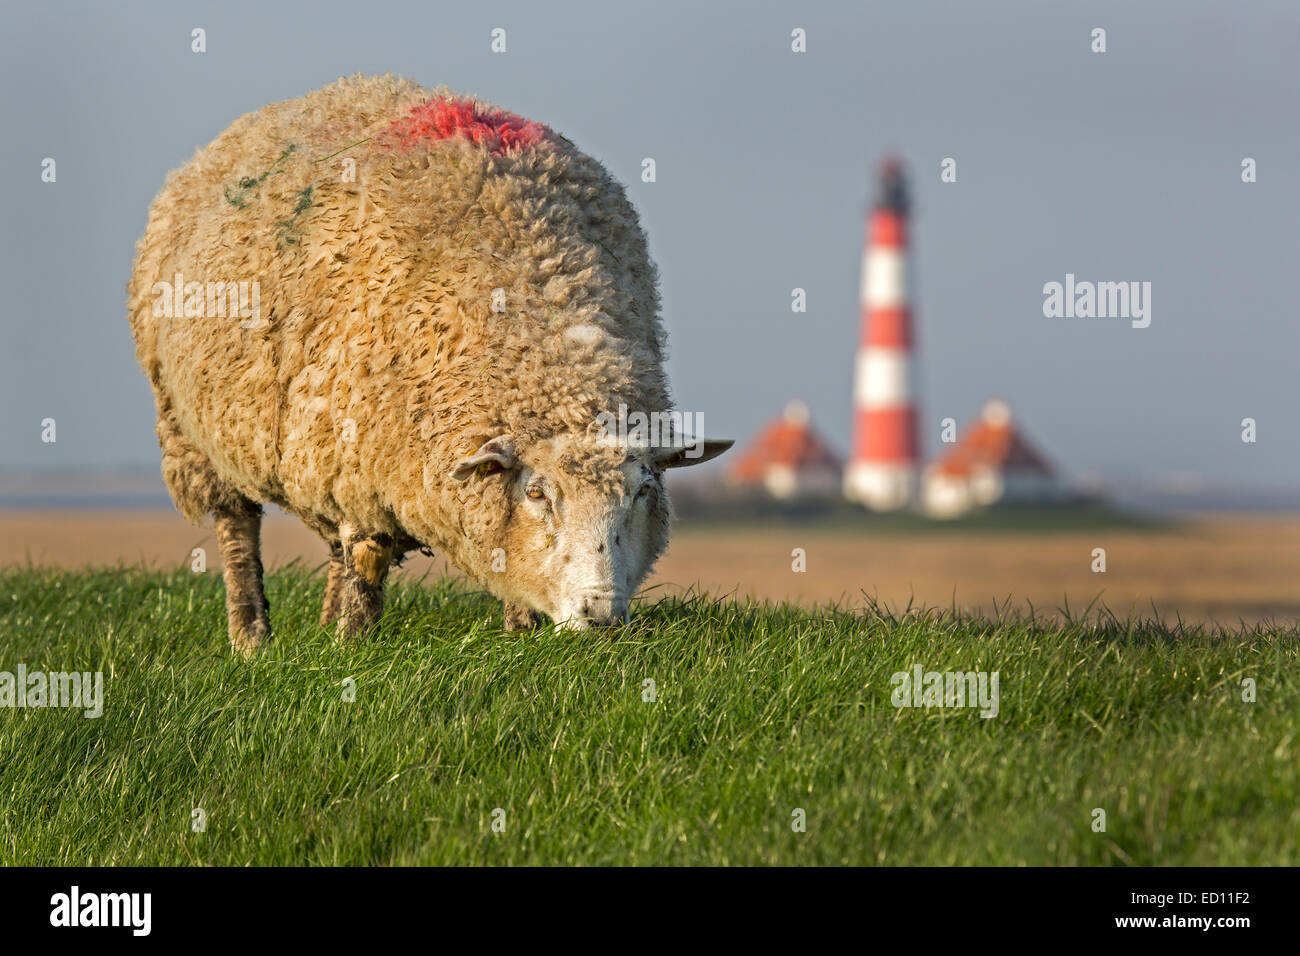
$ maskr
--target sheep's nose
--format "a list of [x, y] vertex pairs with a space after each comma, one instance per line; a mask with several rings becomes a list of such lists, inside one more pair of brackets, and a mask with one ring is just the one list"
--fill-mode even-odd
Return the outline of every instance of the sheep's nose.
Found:
[[588, 594], [583, 596], [580, 606], [580, 617], [590, 626], [612, 626], [625, 623], [627, 619], [627, 603], [615, 595], [595, 594]]

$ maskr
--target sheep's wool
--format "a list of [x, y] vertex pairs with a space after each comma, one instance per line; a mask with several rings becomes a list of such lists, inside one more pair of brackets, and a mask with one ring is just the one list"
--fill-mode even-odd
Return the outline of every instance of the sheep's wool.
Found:
[[[392, 78], [357, 76], [244, 116], [169, 177], [152, 206], [127, 295], [137, 354], [155, 392], [164, 476], [178, 508], [193, 520], [244, 501], [278, 503], [332, 541], [343, 526], [439, 548], [480, 582], [501, 503], [486, 500], [492, 484], [450, 480], [452, 466], [488, 439], [507, 432], [523, 443], [590, 434], [600, 414], [623, 406], [650, 411], [669, 408], [656, 278], [643, 231], [623, 190], [600, 165], [554, 131], [478, 100]], [[620, 482], [619, 453], [593, 443], [564, 466], [589, 471], [594, 481]]]

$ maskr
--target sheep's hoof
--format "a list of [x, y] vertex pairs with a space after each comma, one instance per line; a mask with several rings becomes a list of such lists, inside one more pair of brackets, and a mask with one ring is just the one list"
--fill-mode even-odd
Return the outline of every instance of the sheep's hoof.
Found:
[[257, 618], [240, 627], [232, 625], [230, 632], [231, 647], [234, 652], [246, 659], [251, 658], [261, 646], [269, 642], [271, 634], [269, 622], [262, 618]]
[[360, 641], [368, 632], [375, 621], [359, 617], [351, 617], [344, 615], [338, 619], [335, 631], [335, 644], [351, 644]]
[[504, 603], [504, 624], [506, 632], [536, 629], [540, 624], [540, 616], [530, 609], [516, 605]]

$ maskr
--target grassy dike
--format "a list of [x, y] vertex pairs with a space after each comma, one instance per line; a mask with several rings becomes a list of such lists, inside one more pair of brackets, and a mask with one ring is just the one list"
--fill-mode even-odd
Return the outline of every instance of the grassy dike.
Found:
[[[103, 671], [103, 715], [89, 720], [80, 710], [0, 708], [0, 862], [7, 864], [1297, 864], [1300, 860], [1300, 638], [1295, 624], [1216, 633], [1105, 619], [1063, 624], [916, 614], [904, 617], [669, 598], [639, 604], [630, 626], [610, 632], [504, 634], [498, 603], [448, 582], [395, 584], [383, 623], [365, 643], [340, 647], [317, 622], [323, 579], [292, 566], [267, 579], [276, 640], [253, 662], [232, 659], [226, 643], [222, 589], [218, 575], [124, 569], [71, 572], [27, 568], [0, 571], [0, 671]], [[977, 709], [895, 707], [893, 674], [925, 669], [999, 672], [998, 716], [982, 719]], [[1246, 678], [1255, 681], [1256, 701], [1242, 701]], [[1105, 832], [1095, 832], [1096, 809], [1105, 810]]]

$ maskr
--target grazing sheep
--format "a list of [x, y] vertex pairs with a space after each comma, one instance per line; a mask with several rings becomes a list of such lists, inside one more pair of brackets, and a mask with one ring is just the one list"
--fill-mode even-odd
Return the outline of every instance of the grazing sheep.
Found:
[[600, 165], [550, 129], [478, 101], [393, 78], [357, 76], [244, 116], [169, 178], [152, 205], [127, 293], [137, 355], [155, 394], [164, 479], [179, 510], [195, 522], [212, 513], [223, 558], [231, 645], [249, 655], [270, 636], [260, 554], [261, 502], [272, 502], [297, 516], [327, 541], [331, 553], [322, 620], [351, 637], [378, 619], [387, 569], [411, 549], [431, 546], [504, 602], [508, 629], [536, 626], [539, 612], [574, 628], [625, 620], [629, 599], [667, 545], [669, 514], [662, 469], [706, 461], [731, 442], [617, 442], [600, 422], [617, 408], [663, 413], [670, 408], [656, 275], [638, 219], [623, 190]]

